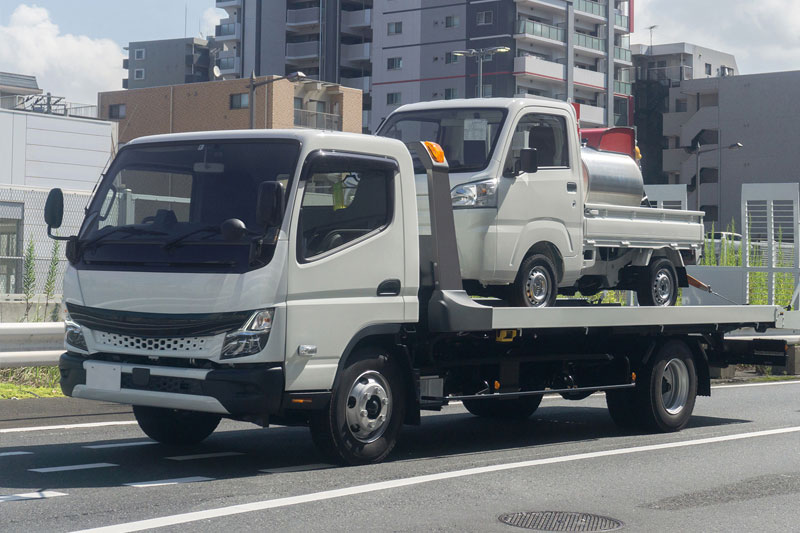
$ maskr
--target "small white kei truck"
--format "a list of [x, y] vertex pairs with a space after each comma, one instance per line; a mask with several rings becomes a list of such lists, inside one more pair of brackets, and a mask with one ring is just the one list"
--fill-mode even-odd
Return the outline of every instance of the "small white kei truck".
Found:
[[[456, 399], [477, 416], [521, 420], [535, 412], [545, 391], [576, 400], [605, 389], [609, 411], [616, 424], [644, 426], [656, 431], [674, 431], [686, 426], [698, 395], [710, 395], [709, 367], [741, 362], [786, 364], [783, 341], [732, 341], [723, 334], [746, 325], [760, 330], [796, 323], [793, 314], [777, 306], [623, 307], [588, 305], [578, 300], [560, 300], [551, 308], [513, 307], [498, 299], [473, 299], [463, 290], [447, 163], [439, 146], [372, 136], [297, 129], [173, 134], [137, 139], [122, 147], [97, 186], [77, 235], [52, 237], [66, 240], [68, 260], [63, 292], [67, 310], [65, 352], [60, 359], [61, 387], [67, 396], [131, 404], [142, 431], [160, 443], [193, 444], [211, 435], [222, 417], [259, 424], [309, 425], [317, 447], [334, 460], [350, 465], [381, 461], [391, 452], [403, 424], [421, 424], [421, 409], [437, 410]], [[413, 153], [426, 172], [429, 232], [420, 236]], [[63, 193], [54, 188], [44, 209], [49, 231], [59, 228], [63, 218]], [[528, 152], [520, 168], [536, 188], [536, 156]]]

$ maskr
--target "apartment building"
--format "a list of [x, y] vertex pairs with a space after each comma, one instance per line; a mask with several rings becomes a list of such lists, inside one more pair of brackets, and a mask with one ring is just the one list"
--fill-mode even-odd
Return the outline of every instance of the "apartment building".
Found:
[[217, 63], [224, 79], [246, 78], [253, 72], [258, 76], [270, 73], [286, 73], [300, 71], [311, 78], [359, 89], [364, 93], [364, 124], [368, 123], [370, 104], [371, 49], [372, 33], [372, 0], [216, 0], [216, 7], [225, 10], [229, 16], [216, 27], [215, 39], [220, 47]]
[[[631, 46], [635, 68], [634, 99], [636, 108], [635, 119], [639, 146], [643, 156], [642, 167], [645, 184], [667, 184], [670, 177], [665, 172], [664, 149], [677, 149], [676, 140], [663, 137], [664, 113], [669, 111], [671, 106], [679, 112], [687, 112], [687, 100], [685, 96], [671, 102], [670, 87], [680, 87], [684, 81], [698, 79], [736, 76], [739, 72], [734, 55], [688, 43], [683, 42], [650, 46], [638, 44]], [[675, 165], [676, 152], [669, 152], [670, 168]]]
[[[102, 118], [113, 120], [119, 124], [119, 141], [124, 143], [141, 136], [156, 134], [211, 130], [248, 129], [252, 115], [254, 128], [284, 128], [303, 127], [339, 131], [360, 132], [362, 128], [361, 117], [361, 91], [330, 83], [310, 80], [293, 83], [283, 78], [257, 87], [250, 103], [249, 79], [230, 80], [106, 92], [98, 93], [98, 108]], [[256, 78], [256, 83], [263, 83], [268, 77]]]
[[133, 89], [209, 81], [213, 77], [211, 73], [209, 41], [198, 38], [182, 38], [162, 40], [130, 42], [127, 48], [129, 58], [123, 59], [123, 69], [128, 71], [127, 78], [122, 80], [122, 88]]
[[421, 1], [373, 0], [373, 108], [372, 129], [398, 105], [415, 101], [478, 96], [478, 66], [476, 57], [459, 57], [452, 52], [459, 50], [504, 47], [510, 50], [484, 58], [481, 83], [483, 96], [509, 96], [527, 94], [572, 101], [579, 104], [581, 124], [585, 126], [628, 125], [630, 120], [631, 72], [633, 66], [629, 42], [632, 23], [633, 1], [594, 2], [585, 0], [501, 0], [489, 2], [474, 0], [441, 0]]

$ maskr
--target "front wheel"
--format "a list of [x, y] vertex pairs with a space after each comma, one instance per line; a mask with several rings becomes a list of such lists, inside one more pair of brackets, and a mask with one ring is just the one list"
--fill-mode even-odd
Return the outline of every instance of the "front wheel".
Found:
[[379, 348], [365, 348], [356, 353], [337, 381], [328, 408], [312, 417], [310, 428], [313, 441], [324, 455], [336, 462], [352, 465], [376, 463], [384, 459], [394, 447], [404, 418], [406, 393], [400, 368], [394, 358]]
[[645, 306], [659, 306], [666, 307], [675, 305], [677, 301], [678, 291], [678, 284], [677, 277], [674, 266], [670, 260], [663, 258], [653, 260], [647, 268], [645, 276], [641, 281], [637, 293], [637, 297], [640, 305]]
[[161, 443], [171, 445], [190, 445], [199, 443], [213, 433], [222, 418], [218, 414], [143, 406], [133, 406], [133, 413], [140, 427], [149, 438]]
[[550, 258], [542, 254], [534, 254], [524, 259], [516, 278], [510, 289], [509, 299], [512, 306], [521, 307], [552, 307], [555, 303], [558, 291], [555, 266]]

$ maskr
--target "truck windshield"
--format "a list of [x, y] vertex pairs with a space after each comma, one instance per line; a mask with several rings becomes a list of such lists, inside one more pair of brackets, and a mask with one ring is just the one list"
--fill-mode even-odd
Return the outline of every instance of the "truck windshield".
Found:
[[[398, 139], [406, 143], [417, 141], [434, 141], [442, 146], [451, 172], [464, 172], [481, 170], [487, 167], [506, 116], [506, 110], [498, 108], [449, 108], [395, 113], [390, 116], [378, 131], [377, 135]], [[415, 172], [424, 172], [422, 166], [415, 159]]]
[[[86, 263], [171, 264], [217, 265], [220, 269], [251, 263], [249, 249], [255, 236], [263, 235], [269, 228], [259, 227], [256, 214], [259, 185], [265, 181], [278, 181], [287, 190], [297, 162], [300, 146], [296, 141], [217, 141], [182, 143], [151, 143], [123, 148], [100, 183], [87, 211], [79, 237], [82, 260]], [[249, 231], [249, 236], [234, 242], [225, 239], [220, 229], [222, 222], [233, 218], [241, 220]]]

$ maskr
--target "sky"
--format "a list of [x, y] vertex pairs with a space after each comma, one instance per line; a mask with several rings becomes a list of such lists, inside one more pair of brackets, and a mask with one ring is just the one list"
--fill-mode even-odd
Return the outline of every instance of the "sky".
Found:
[[[42, 90], [78, 103], [96, 103], [96, 92], [121, 89], [121, 80], [128, 75], [121, 67], [123, 58], [128, 56], [123, 49], [129, 42], [209, 34], [224, 12], [214, 8], [215, 0], [0, 0], [0, 71], [36, 75]], [[631, 43], [647, 44], [651, 41], [647, 26], [658, 25], [653, 31], [653, 44], [688, 42], [735, 55], [740, 73], [747, 74], [800, 69], [800, 0], [635, 0], [635, 32], [631, 37]]]

